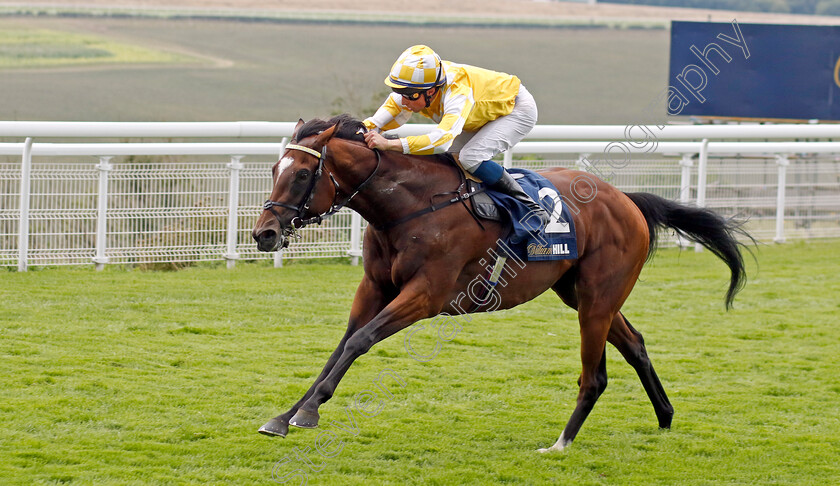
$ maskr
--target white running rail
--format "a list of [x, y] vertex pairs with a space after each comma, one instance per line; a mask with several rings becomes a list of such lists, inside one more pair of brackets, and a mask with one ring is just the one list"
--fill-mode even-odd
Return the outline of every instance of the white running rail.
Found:
[[[362, 219], [347, 209], [320, 227], [307, 228], [284, 254], [268, 255], [258, 253], [248, 234], [270, 188], [270, 169], [294, 130], [294, 123], [248, 122], [147, 123], [69, 122], [0, 122], [0, 175], [0, 265], [25, 270], [29, 265], [120, 264], [178, 264], [206, 260], [226, 260], [230, 267], [237, 261], [272, 257], [277, 265], [285, 258], [351, 257], [356, 262], [361, 254]], [[789, 238], [840, 237], [840, 125], [562, 126], [537, 126], [526, 140], [504, 155], [504, 165], [537, 169], [556, 165], [586, 170], [628, 191], [645, 191], [697, 205], [706, 205], [728, 216], [739, 214], [751, 217], [748, 228], [757, 238], [782, 242]], [[123, 143], [99, 140], [116, 139], [222, 139], [226, 141]], [[397, 132], [403, 135], [426, 131], [430, 125], [407, 125]], [[229, 142], [242, 139], [268, 139], [272, 142]], [[97, 140], [67, 143], [65, 139]]]

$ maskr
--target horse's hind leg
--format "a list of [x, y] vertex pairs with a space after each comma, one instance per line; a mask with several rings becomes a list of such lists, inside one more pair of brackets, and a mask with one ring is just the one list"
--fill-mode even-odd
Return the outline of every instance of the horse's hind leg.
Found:
[[625, 359], [636, 371], [647, 394], [651, 401], [661, 428], [670, 428], [674, 410], [655, 371], [647, 354], [643, 337], [629, 322], [623, 314], [619, 312], [614, 316], [607, 340], [616, 347]]
[[597, 400], [606, 388], [607, 384], [606, 359], [606, 354], [605, 349], [603, 347], [599, 364], [594, 375], [595, 387], [585, 387], [584, 374], [582, 374], [578, 381], [580, 389], [576, 407], [566, 426], [555, 444], [548, 448], [541, 448], [537, 451], [543, 453], [553, 451], [561, 451], [571, 444], [586, 419], [593, 408]]
[[610, 311], [601, 306], [594, 306], [589, 303], [599, 301], [588, 296], [579, 300], [579, 318], [581, 325], [581, 351], [582, 371], [578, 381], [579, 391], [576, 406], [569, 420], [555, 444], [548, 448], [539, 450], [539, 452], [559, 451], [571, 444], [600, 396], [606, 388], [607, 382], [605, 347], [612, 317]]
[[[634, 261], [624, 257], [620, 246], [606, 247], [594, 257], [580, 260], [577, 266], [555, 283], [552, 288], [566, 304], [578, 311], [581, 336], [581, 352], [582, 370], [579, 380], [579, 391], [575, 409], [556, 443], [548, 449], [540, 449], [540, 452], [562, 450], [573, 441], [607, 384], [605, 345], [619, 311], [630, 292], [641, 270], [647, 245], [638, 244], [638, 260]], [[617, 265], [623, 259], [624, 265]]]

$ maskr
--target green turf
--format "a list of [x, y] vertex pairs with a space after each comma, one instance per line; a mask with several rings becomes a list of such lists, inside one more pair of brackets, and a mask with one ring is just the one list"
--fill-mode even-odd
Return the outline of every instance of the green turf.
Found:
[[[663, 250], [646, 268], [624, 311], [646, 338], [649, 353], [676, 410], [672, 431], [658, 431], [653, 411], [632, 369], [608, 346], [609, 385], [570, 450], [541, 456], [535, 449], [553, 444], [573, 409], [579, 365], [579, 338], [575, 314], [550, 294], [512, 310], [474, 317], [453, 341], [444, 343], [435, 359], [421, 364], [406, 353], [402, 333], [376, 346], [353, 366], [330, 401], [321, 408], [321, 449], [336, 451], [326, 460], [314, 454], [319, 431], [293, 429], [287, 439], [263, 437], [255, 432], [266, 420], [283, 411], [305, 392], [342, 334], [360, 267], [291, 264], [281, 269], [241, 264], [235, 269], [196, 267], [176, 272], [147, 272], [108, 268], [104, 272], [66, 268], [0, 273], [0, 484], [264, 484], [304, 467], [294, 452], [306, 450], [317, 471], [308, 470], [308, 484], [832, 484], [840, 475], [837, 459], [840, 424], [840, 357], [838, 240], [762, 246], [749, 264], [750, 281], [731, 312], [724, 312], [725, 267], [707, 252]], [[376, 391], [373, 382], [383, 370], [391, 370], [406, 382], [404, 389], [386, 378], [393, 393], [375, 417], [360, 416], [353, 398], [365, 390]], [[356, 419], [357, 436], [334, 425], [347, 422], [348, 406]], [[430, 333], [417, 332], [417, 349], [431, 349]], [[325, 444], [331, 432], [341, 444]]]

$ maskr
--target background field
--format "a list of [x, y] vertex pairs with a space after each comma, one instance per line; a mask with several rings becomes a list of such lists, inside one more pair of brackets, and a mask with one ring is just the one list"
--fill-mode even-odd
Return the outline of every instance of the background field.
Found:
[[104, 37], [49, 30], [26, 28], [22, 26], [17, 28], [11, 27], [0, 31], [0, 69], [8, 69], [32, 67], [44, 67], [112, 64], [145, 64], [186, 63], [196, 61], [186, 56], [163, 52], [110, 41]]
[[[289, 121], [347, 111], [361, 117], [372, 113], [386, 92], [381, 81], [396, 56], [408, 45], [426, 42], [450, 60], [484, 66], [520, 75], [540, 105], [540, 123], [636, 124], [662, 120], [665, 105], [657, 106], [657, 118], [651, 118], [649, 107], [667, 85], [668, 30], [671, 20], [761, 22], [839, 25], [840, 17], [778, 14], [575, 2], [516, 0], [431, 0], [419, 3], [407, 0], [333, 1], [276, 0], [101, 0], [34, 0], [25, 3], [0, 0], [0, 31], [12, 28], [44, 29], [90, 35], [204, 61], [198, 65], [169, 62], [139, 65], [135, 62], [119, 65], [97, 63], [83, 67], [22, 70], [0, 67], [0, 120], [186, 121], [253, 120]], [[504, 24], [539, 26], [535, 28], [504, 28]]]
[[364, 26], [184, 20], [85, 18], [0, 18], [0, 30], [23, 27], [87, 34], [204, 60], [201, 64], [106, 65], [39, 69], [3, 69], [0, 79], [0, 120], [193, 121], [256, 120], [285, 121], [324, 116], [340, 110], [367, 117], [378, 106], [386, 92], [382, 79], [397, 55], [408, 45], [428, 42], [447, 59], [489, 67], [519, 75], [540, 103], [540, 123], [639, 123], [647, 120], [646, 109], [667, 84], [668, 31], [660, 30], [467, 28], [457, 27]]
[[[402, 334], [378, 345], [353, 366], [332, 400], [321, 408], [323, 427], [332, 420], [346, 422], [345, 407], [385, 369], [394, 370], [406, 383], [373, 419], [356, 414], [360, 431], [357, 437], [334, 428], [345, 446], [337, 456], [325, 460], [319, 472], [309, 474], [309, 484], [833, 484], [840, 475], [836, 452], [840, 446], [838, 291], [840, 241], [813, 242], [761, 247], [749, 265], [750, 281], [731, 312], [724, 313], [725, 267], [710, 254], [665, 249], [648, 265], [624, 310], [646, 339], [648, 350], [676, 410], [673, 429], [661, 432], [637, 378], [612, 347], [608, 347], [609, 386], [569, 451], [541, 456], [534, 450], [554, 443], [573, 408], [579, 367], [579, 338], [575, 314], [550, 294], [513, 310], [475, 317], [431, 362], [419, 363], [405, 353]], [[279, 269], [243, 264], [232, 270], [198, 267], [177, 272], [71, 269], [43, 269], [0, 277], [0, 474], [3, 484], [268, 484], [277, 461], [313, 445], [318, 431], [292, 430], [287, 439], [272, 439], [256, 434], [258, 427], [302, 396], [341, 336], [360, 267], [294, 264]], [[418, 332], [417, 347], [432, 346], [425, 333]], [[302, 465], [278, 465], [280, 476]]]

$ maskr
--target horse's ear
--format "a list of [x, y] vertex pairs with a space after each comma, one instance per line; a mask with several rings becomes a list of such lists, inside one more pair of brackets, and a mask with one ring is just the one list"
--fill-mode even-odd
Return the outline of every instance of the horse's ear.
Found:
[[293, 130], [293, 134], [292, 138], [294, 139], [299, 130], [304, 124], [305, 123], [303, 119], [301, 118], [299, 118], [299, 119]]
[[336, 124], [327, 129], [320, 133], [318, 135], [313, 145], [317, 147], [322, 147], [326, 145], [335, 133], [339, 125], [337, 122]]

